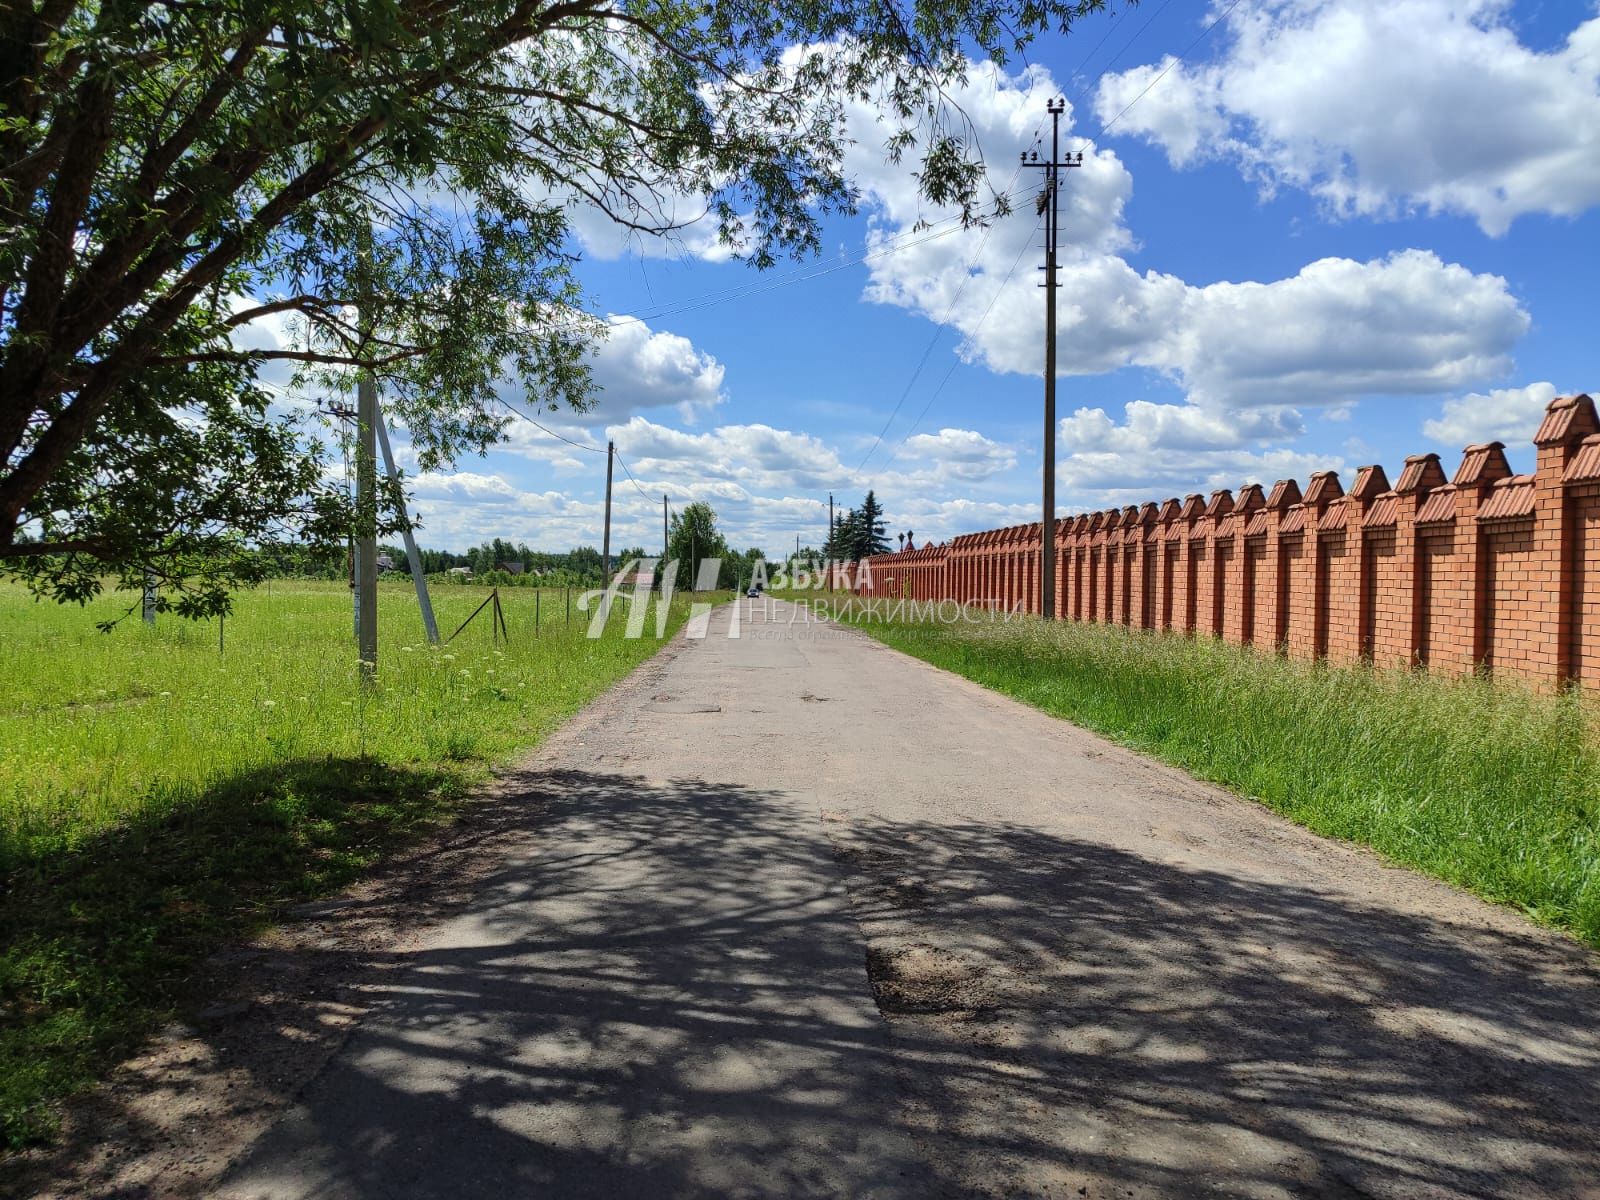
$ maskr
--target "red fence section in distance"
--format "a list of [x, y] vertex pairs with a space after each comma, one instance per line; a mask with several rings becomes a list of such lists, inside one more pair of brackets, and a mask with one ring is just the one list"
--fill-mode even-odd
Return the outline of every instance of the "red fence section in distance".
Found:
[[[1065, 619], [1209, 634], [1306, 658], [1412, 665], [1458, 675], [1481, 666], [1550, 687], [1569, 680], [1600, 690], [1600, 422], [1590, 395], [1554, 399], [1535, 437], [1536, 471], [1513, 475], [1500, 442], [1471, 446], [1448, 481], [1437, 454], [1411, 456], [1392, 485], [1381, 465], [1361, 467], [1348, 494], [1333, 471], [1313, 473], [1304, 490], [1294, 480], [1153, 502], [1061, 519], [1057, 524], [1056, 611]], [[1040, 613], [1039, 523], [958, 536], [950, 542], [873, 557], [856, 574], [857, 593]]]

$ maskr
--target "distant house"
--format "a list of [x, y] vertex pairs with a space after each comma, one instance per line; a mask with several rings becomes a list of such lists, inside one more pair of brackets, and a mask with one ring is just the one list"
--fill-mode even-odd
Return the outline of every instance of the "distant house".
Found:
[[617, 572], [614, 577], [618, 581], [618, 586], [627, 588], [638, 587], [649, 589], [655, 587], [655, 574], [653, 568], [637, 567], [632, 571], [625, 573]]
[[468, 566], [456, 566], [448, 569], [447, 574], [453, 577], [466, 579], [471, 578], [473, 574], [472, 569]]
[[525, 564], [519, 561], [496, 562], [495, 570], [500, 570], [512, 575], [522, 575], [525, 569]]
[[376, 560], [377, 569], [381, 572], [396, 570], [391, 554], [386, 553], [378, 553]]

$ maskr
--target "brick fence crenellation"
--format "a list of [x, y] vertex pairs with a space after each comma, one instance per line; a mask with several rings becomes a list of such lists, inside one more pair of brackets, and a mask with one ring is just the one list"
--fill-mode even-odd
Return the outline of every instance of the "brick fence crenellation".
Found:
[[[1470, 446], [1448, 482], [1437, 454], [1410, 456], [1392, 486], [1381, 465], [1361, 467], [1348, 494], [1334, 471], [1314, 472], [1304, 489], [1294, 480], [1201, 494], [1063, 518], [1057, 522], [1056, 612], [1065, 619], [1207, 634], [1309, 658], [1419, 666], [1454, 675], [1485, 668], [1551, 686], [1570, 680], [1600, 690], [1600, 420], [1588, 394], [1554, 399], [1535, 437], [1536, 470], [1514, 475], [1499, 442]], [[1040, 523], [975, 533], [865, 560], [855, 580], [857, 592], [1040, 612]]]

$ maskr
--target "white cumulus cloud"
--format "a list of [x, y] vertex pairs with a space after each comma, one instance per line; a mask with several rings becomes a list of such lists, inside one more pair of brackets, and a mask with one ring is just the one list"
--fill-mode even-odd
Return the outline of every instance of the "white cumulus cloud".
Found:
[[1137, 133], [1158, 144], [1178, 167], [1206, 157], [1227, 157], [1268, 190], [1285, 185], [1309, 190], [1341, 216], [1388, 216], [1413, 210], [1467, 214], [1491, 235], [1503, 234], [1517, 216], [1532, 213], [1573, 216], [1600, 202], [1600, 16], [1577, 22], [1559, 47], [1535, 51], [1518, 40], [1507, 0], [1265, 0], [1237, 11], [1217, 33], [1228, 38], [1223, 56], [1210, 64], [1175, 64], [1171, 58], [1109, 76], [1100, 85], [1095, 105], [1103, 121], [1114, 117], [1164, 70], [1167, 75], [1116, 122], [1117, 133]]
[[1497, 389], [1486, 393], [1474, 393], [1444, 401], [1439, 417], [1424, 422], [1423, 431], [1430, 438], [1453, 448], [1489, 441], [1501, 441], [1511, 445], [1529, 441], [1537, 430], [1547, 406], [1557, 393], [1555, 386], [1548, 382], [1536, 382], [1520, 388]]

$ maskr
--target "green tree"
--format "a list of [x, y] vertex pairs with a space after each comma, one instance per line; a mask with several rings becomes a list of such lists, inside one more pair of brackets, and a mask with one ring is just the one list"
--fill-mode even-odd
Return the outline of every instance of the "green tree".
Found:
[[832, 561], [852, 561], [855, 541], [854, 531], [857, 518], [854, 509], [847, 509], [837, 514], [834, 526], [824, 545], [824, 551], [826, 558]]
[[[407, 427], [424, 471], [494, 442], [509, 421], [496, 389], [508, 375], [553, 409], [591, 401], [587, 355], [603, 332], [574, 282], [568, 212], [581, 203], [644, 235], [672, 235], [680, 213], [704, 206], [731, 252], [763, 268], [785, 253], [816, 252], [824, 218], [854, 208], [857, 192], [844, 171], [846, 101], [877, 103], [888, 157], [905, 163], [924, 200], [979, 223], [1009, 208], [987, 188], [972, 127], [942, 93], [974, 54], [1007, 63], [1041, 32], [1060, 31], [1105, 0], [785, 0], [753, 5], [740, 0], [254, 0], [247, 4], [114, 3], [109, 0], [12, 0], [0, 7], [0, 568], [63, 600], [93, 595], [107, 571], [132, 584], [153, 570], [201, 611], [226, 607], [226, 586], [250, 573], [249, 542], [393, 525], [372, 512], [351, 513], [324, 471], [325, 447], [304, 418], [272, 410], [262, 367], [286, 361], [303, 384], [349, 390], [359, 370], [378, 376], [390, 414]], [[237, 337], [261, 317], [288, 322], [285, 340]]]
[[861, 559], [888, 552], [890, 547], [885, 534], [886, 527], [881, 504], [877, 501], [874, 490], [869, 489], [859, 510], [856, 510], [856, 520], [853, 527], [852, 560], [857, 561]]
[[721, 559], [717, 582], [717, 587], [732, 588], [739, 584], [739, 564], [730, 550], [724, 536], [717, 528], [715, 511], [706, 502], [694, 502], [673, 513], [669, 524], [668, 559], [678, 561], [677, 588], [698, 587], [700, 563], [707, 559]]

